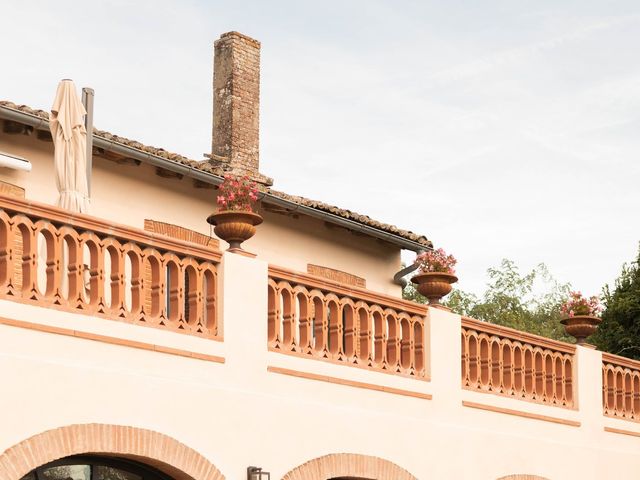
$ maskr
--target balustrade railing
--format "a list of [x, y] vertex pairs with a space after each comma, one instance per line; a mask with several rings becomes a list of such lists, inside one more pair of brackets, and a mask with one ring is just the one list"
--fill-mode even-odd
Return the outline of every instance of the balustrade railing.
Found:
[[602, 367], [603, 383], [603, 411], [605, 415], [613, 417], [636, 421], [640, 421], [640, 361], [633, 360], [606, 353], [603, 353], [603, 363]]
[[428, 378], [426, 366], [427, 350], [425, 323], [427, 308], [423, 305], [349, 286], [307, 274], [297, 273], [280, 267], [270, 266], [268, 290], [268, 343], [270, 350], [312, 358], [332, 361], [347, 365], [424, 379]]
[[211, 338], [219, 338], [219, 328], [216, 316], [217, 263], [220, 259], [220, 253], [209, 248], [137, 229], [113, 224], [87, 215], [75, 214], [55, 207], [8, 197], [0, 197], [0, 297], [79, 312]]
[[574, 407], [574, 389], [573, 374], [575, 346], [504, 327], [468, 318], [462, 318], [462, 388], [483, 392], [489, 392], [514, 398], [570, 408]]

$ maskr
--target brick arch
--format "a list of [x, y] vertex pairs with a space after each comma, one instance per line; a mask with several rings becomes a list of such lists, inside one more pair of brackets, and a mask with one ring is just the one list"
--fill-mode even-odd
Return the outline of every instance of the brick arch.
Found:
[[154, 431], [127, 426], [100, 424], [76, 424], [46, 431], [29, 438], [4, 451], [0, 456], [0, 480], [18, 480], [35, 468], [64, 457], [87, 453], [117, 456], [131, 459], [151, 466], [178, 480], [224, 480], [224, 475], [201, 454], [172, 438]]
[[416, 477], [392, 462], [376, 457], [357, 454], [338, 453], [326, 455], [307, 462], [293, 469], [283, 476], [281, 480], [324, 480], [341, 477], [354, 477], [369, 480], [417, 480]]
[[547, 478], [535, 475], [521, 474], [513, 474], [515, 475], [510, 475], [498, 478], [497, 480], [548, 480]]

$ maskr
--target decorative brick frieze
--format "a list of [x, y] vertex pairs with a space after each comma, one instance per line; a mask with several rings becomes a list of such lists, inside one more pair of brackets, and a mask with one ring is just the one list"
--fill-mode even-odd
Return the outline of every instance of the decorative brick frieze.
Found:
[[322, 480], [338, 478], [368, 479], [383, 480], [417, 480], [417, 478], [401, 467], [387, 460], [377, 457], [348, 453], [334, 453], [317, 458], [295, 468], [283, 476], [282, 480]]
[[68, 456], [88, 453], [97, 454], [116, 455], [145, 463], [156, 468], [177, 480], [224, 480], [224, 476], [210, 461], [194, 450], [172, 438], [154, 431], [127, 426], [99, 424], [77, 424], [46, 431], [23, 441], [0, 454], [0, 480], [18, 480], [34, 469], [48, 463]]
[[7, 182], [0, 181], [0, 195], [5, 196], [9, 196], [19, 198], [25, 198], [25, 189]]
[[427, 310], [425, 306], [309, 275], [290, 271], [281, 267], [270, 266], [268, 292], [268, 344], [270, 350], [315, 359], [333, 361], [344, 365], [428, 380], [425, 318]]
[[362, 288], [366, 288], [366, 281], [364, 278], [342, 271], [330, 268], [312, 264], [307, 264], [307, 273], [325, 278], [337, 282]]
[[176, 225], [149, 219], [144, 219], [144, 229], [149, 232], [156, 233], [192, 243], [194, 243], [217, 250], [219, 247], [219, 241], [213, 237]]

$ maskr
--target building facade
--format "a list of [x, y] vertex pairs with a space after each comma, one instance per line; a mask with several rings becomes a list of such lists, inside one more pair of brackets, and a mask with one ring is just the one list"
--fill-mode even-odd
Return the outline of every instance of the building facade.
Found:
[[[294, 480], [364, 479], [373, 480], [452, 479], [633, 479], [640, 469], [640, 364], [584, 347], [549, 340], [403, 300], [396, 277], [402, 249], [419, 250], [432, 247], [429, 239], [330, 205], [275, 191], [271, 179], [259, 171], [259, 42], [232, 31], [215, 44], [213, 145], [209, 159], [199, 162], [102, 131], [94, 132], [90, 215], [72, 213], [54, 206], [58, 194], [53, 178], [53, 153], [47, 113], [9, 102], [0, 102], [0, 152], [30, 162], [31, 171], [0, 167], [0, 372], [3, 388], [0, 397], [0, 480], [186, 479], [190, 480], [247, 479], [248, 467], [259, 467], [273, 479]], [[242, 254], [226, 252], [226, 244], [214, 237], [204, 219], [212, 213], [216, 189], [227, 172], [249, 175], [262, 186], [261, 212], [265, 220]]]

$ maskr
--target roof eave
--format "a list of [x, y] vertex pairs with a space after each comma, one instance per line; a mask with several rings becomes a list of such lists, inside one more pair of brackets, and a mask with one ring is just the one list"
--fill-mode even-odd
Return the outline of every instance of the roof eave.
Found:
[[[285, 209], [291, 212], [296, 212], [328, 222], [387, 242], [407, 250], [418, 251], [429, 249], [429, 246], [379, 229], [350, 220], [328, 212], [306, 206], [267, 193], [263, 195], [262, 201]], [[191, 166], [162, 157], [118, 142], [94, 135], [93, 140], [95, 147], [110, 151], [166, 169], [203, 182], [218, 186], [224, 179], [215, 174], [196, 169]], [[36, 129], [49, 130], [49, 121], [39, 116], [13, 109], [0, 104], [0, 118], [17, 122], [32, 126]]]

